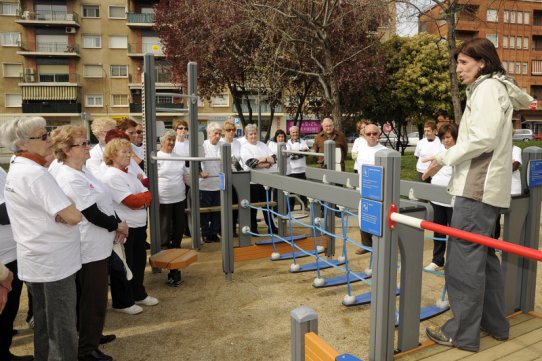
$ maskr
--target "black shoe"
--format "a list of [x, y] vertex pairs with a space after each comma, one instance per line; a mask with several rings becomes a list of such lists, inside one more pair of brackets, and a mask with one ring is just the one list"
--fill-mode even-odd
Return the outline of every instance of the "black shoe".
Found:
[[222, 240], [221, 239], [218, 235], [214, 235], [213, 238], [213, 242], [218, 243]]
[[14, 336], [18, 334], [18, 330], [16, 329], [12, 329], [12, 336]]
[[238, 238], [239, 236], [240, 235], [236, 232], [234, 232], [232, 236], [234, 237], [232, 238]]
[[213, 243], [213, 241], [212, 236], [203, 236], [202, 239], [203, 237], [203, 242], [206, 243]]
[[181, 272], [178, 270], [173, 270], [169, 272], [168, 277], [168, 285], [171, 287], [177, 287], [183, 283], [182, 277], [181, 276]]
[[6, 361], [32, 361], [34, 360], [34, 356], [30, 355], [26, 355], [22, 356], [11, 355]]
[[115, 340], [116, 339], [116, 335], [112, 334], [108, 334], [110, 335], [103, 335], [100, 337], [100, 341], [99, 341], [101, 345], [109, 343]]
[[151, 247], [150, 243], [146, 242], [145, 243], [145, 247], [148, 251]]
[[114, 359], [110, 356], [105, 354], [101, 351], [99, 349], [95, 349], [89, 354], [83, 356], [79, 356], [78, 359], [80, 361], [111, 361]]

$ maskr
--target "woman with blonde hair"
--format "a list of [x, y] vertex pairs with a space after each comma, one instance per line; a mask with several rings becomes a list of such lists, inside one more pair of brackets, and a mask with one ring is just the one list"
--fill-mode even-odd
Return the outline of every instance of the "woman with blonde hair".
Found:
[[98, 177], [100, 173], [100, 166], [103, 162], [103, 149], [106, 143], [105, 141], [105, 137], [108, 131], [115, 128], [117, 124], [114, 119], [103, 117], [105, 118], [97, 118], [92, 121], [91, 126], [91, 130], [94, 135], [98, 140], [98, 144], [95, 145], [90, 151], [90, 158], [86, 162], [86, 166], [91, 173], [96, 177]]

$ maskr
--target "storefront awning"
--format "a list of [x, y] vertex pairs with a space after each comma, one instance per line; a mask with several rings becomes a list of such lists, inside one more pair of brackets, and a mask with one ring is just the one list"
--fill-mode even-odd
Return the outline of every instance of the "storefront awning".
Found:
[[78, 96], [78, 86], [22, 86], [22, 100], [54, 101], [73, 101], [77, 100]]

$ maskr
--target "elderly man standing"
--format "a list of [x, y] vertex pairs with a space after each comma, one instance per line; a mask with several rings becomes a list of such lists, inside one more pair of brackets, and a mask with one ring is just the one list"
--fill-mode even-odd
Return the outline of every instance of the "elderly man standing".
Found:
[[[360, 167], [363, 165], [375, 165], [375, 155], [379, 150], [386, 149], [386, 147], [379, 143], [379, 137], [381, 133], [379, 127], [374, 124], [367, 124], [364, 129], [364, 135], [367, 142], [367, 146], [363, 148], [363, 151], [358, 153], [357, 163]], [[362, 244], [367, 247], [372, 247], [372, 234], [365, 232], [360, 229], [361, 236], [362, 240]], [[356, 250], [355, 254], [364, 254], [370, 251], [363, 248]], [[356, 170], [361, 174], [360, 169]]]
[[[324, 153], [324, 142], [327, 140], [333, 140], [336, 144], [336, 148], [340, 148], [341, 152], [339, 153], [341, 154], [340, 159], [337, 159], [337, 162], [340, 162], [341, 167], [341, 171], [345, 171], [345, 161], [348, 150], [348, 146], [345, 135], [343, 132], [334, 129], [334, 124], [332, 118], [324, 118], [321, 124], [322, 126], [322, 130], [315, 138], [313, 148], [314, 152], [320, 153]], [[321, 168], [325, 168], [324, 161], [324, 157], [318, 157], [317, 162]]]
[[440, 140], [437, 136], [437, 127], [435, 121], [427, 121], [424, 125], [424, 138], [417, 143], [416, 148], [414, 154], [417, 160], [416, 169], [418, 173], [418, 180], [428, 183], [431, 183], [431, 177], [427, 178], [426, 180], [422, 180], [422, 176], [429, 167], [429, 163], [425, 162], [422, 162], [422, 159], [431, 156], [435, 155], [442, 150], [442, 148]]

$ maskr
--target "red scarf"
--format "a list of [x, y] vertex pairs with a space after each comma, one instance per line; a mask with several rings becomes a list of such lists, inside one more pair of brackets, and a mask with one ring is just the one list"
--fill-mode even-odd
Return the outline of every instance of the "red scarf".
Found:
[[47, 163], [47, 160], [43, 157], [37, 154], [22, 151], [20, 152], [15, 153], [16, 156], [23, 157], [31, 160], [35, 162], [44, 167]]

